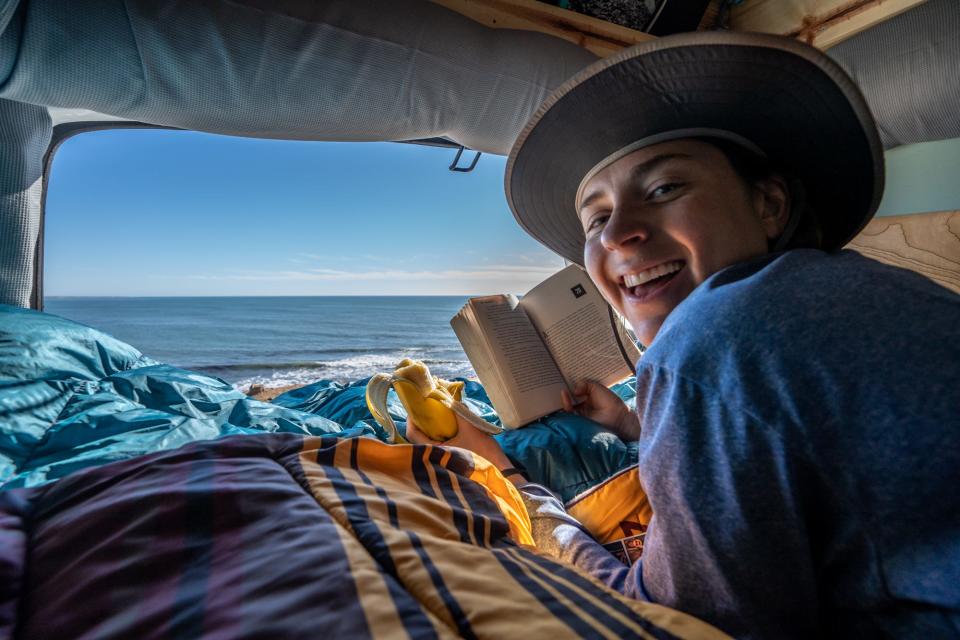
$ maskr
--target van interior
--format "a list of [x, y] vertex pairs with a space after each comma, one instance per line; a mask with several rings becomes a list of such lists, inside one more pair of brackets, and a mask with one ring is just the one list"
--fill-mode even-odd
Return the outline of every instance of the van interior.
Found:
[[[550, 91], [591, 62], [637, 44], [679, 32], [721, 29], [782, 34], [821, 48], [856, 80], [874, 114], [886, 152], [886, 190], [878, 214], [847, 247], [872, 258], [912, 270], [960, 293], [960, 81], [960, 13], [955, 0], [660, 0], [597, 2], [518, 0], [197, 0], [192, 2], [9, 0], [0, 3], [0, 435], [0, 637], [284, 637], [319, 632], [341, 637], [516, 637], [536, 629], [535, 637], [723, 637], [719, 632], [688, 615], [628, 599], [528, 550], [531, 522], [513, 487], [484, 460], [435, 448], [391, 446], [363, 402], [363, 384], [311, 384], [264, 403], [220, 379], [160, 362], [100, 330], [45, 312], [44, 267], [52, 258], [45, 243], [47, 193], [58, 150], [72, 138], [104, 130], [163, 129], [270, 140], [403, 143], [439, 147], [458, 157], [449, 170], [469, 171], [477, 158], [504, 155]], [[590, 520], [590, 504], [629, 475], [637, 451], [582, 418], [558, 414], [499, 437], [507, 456]], [[498, 420], [480, 383], [467, 380], [463, 397], [490, 422]], [[648, 504], [624, 506], [641, 526], [650, 516]], [[402, 404], [392, 398], [389, 412], [399, 423], [407, 418]], [[635, 393], [628, 381], [614, 390], [629, 402]], [[86, 252], [110, 252], [110, 246], [88, 246]]]

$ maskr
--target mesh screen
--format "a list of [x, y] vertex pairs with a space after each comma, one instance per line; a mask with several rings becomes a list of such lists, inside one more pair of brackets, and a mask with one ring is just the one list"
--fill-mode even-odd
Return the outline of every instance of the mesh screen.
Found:
[[51, 123], [46, 108], [0, 99], [0, 303], [26, 307], [30, 305], [33, 283], [34, 261], [40, 227], [41, 163], [51, 135]]
[[960, 62], [960, 4], [956, 0], [931, 0], [831, 48], [827, 53], [844, 67], [860, 86], [877, 122], [885, 149], [920, 142], [960, 137], [960, 118], [956, 118], [956, 109], [960, 101], [960, 85], [957, 81], [957, 71]]

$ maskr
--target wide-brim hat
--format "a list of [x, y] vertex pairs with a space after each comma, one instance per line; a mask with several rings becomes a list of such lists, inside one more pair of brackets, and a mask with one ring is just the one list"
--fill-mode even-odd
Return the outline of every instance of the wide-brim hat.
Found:
[[586, 175], [616, 159], [625, 148], [633, 149], [681, 137], [721, 137], [765, 154], [773, 165], [803, 184], [808, 209], [815, 210], [821, 229], [823, 250], [837, 250], [854, 237], [874, 214], [882, 196], [884, 180], [883, 153], [876, 126], [864, 98], [850, 77], [833, 61], [813, 47], [786, 37], [732, 32], [702, 32], [673, 35], [631, 47], [587, 67], [555, 90], [529, 121], [512, 148], [506, 168], [505, 185], [507, 199], [517, 221], [533, 237], [571, 262], [583, 264], [584, 233], [575, 208], [578, 190]]

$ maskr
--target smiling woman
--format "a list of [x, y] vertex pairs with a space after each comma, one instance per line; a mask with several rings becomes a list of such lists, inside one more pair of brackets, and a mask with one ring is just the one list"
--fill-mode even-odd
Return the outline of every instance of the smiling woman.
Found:
[[[638, 471], [628, 495], [648, 500], [654, 515], [644, 532], [642, 562], [626, 566], [570, 519], [557, 497], [512, 472], [533, 517], [537, 548], [585, 571], [625, 594], [694, 613], [738, 638], [912, 635], [922, 628], [950, 638], [957, 628], [960, 510], [953, 488], [958, 482], [957, 419], [960, 351], [952, 337], [960, 323], [960, 298], [929, 280], [842, 249], [873, 218], [884, 189], [883, 155], [874, 121], [856, 85], [833, 61], [812, 48], [785, 38], [718, 32], [668, 36], [599, 61], [566, 82], [548, 98], [521, 133], [508, 159], [506, 183], [509, 203], [519, 223], [536, 239], [587, 270], [608, 301], [627, 318], [646, 349], [636, 368], [636, 413], [601, 385], [583, 383], [563, 405], [638, 444]], [[462, 422], [450, 446], [475, 447], [469, 425]], [[497, 461], [489, 441], [480, 454]]]
[[708, 277], [726, 267], [766, 253], [771, 243], [782, 234], [789, 215], [789, 197], [783, 177], [774, 176], [749, 183], [737, 173], [720, 148], [704, 140], [682, 139], [650, 146], [626, 155], [593, 174], [584, 184], [579, 213], [586, 237], [584, 265], [607, 299], [627, 318], [642, 343], [650, 345], [669, 313]]
[[[256, 383], [276, 388], [324, 378], [344, 381], [364, 377], [411, 355], [428, 361], [437, 373], [449, 377], [473, 374], [448, 322], [469, 295], [524, 291], [563, 265], [561, 261], [520, 232], [509, 213], [502, 192], [503, 158], [485, 155], [470, 174], [447, 171], [454, 149], [395, 143], [329, 143], [257, 140], [179, 131], [122, 129], [81, 134], [66, 141], [54, 157], [45, 218], [45, 309], [102, 329], [163, 361], [215, 375], [244, 388]], [[437, 224], [437, 220], [455, 218], [456, 224]]]

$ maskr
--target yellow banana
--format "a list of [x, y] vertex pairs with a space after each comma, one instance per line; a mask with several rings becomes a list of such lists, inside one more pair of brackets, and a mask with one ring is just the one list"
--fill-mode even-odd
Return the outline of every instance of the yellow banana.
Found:
[[387, 409], [387, 394], [390, 388], [394, 389], [407, 412], [422, 433], [432, 440], [446, 441], [458, 433], [457, 414], [484, 432], [493, 434], [500, 433], [500, 428], [484, 420], [461, 401], [464, 383], [443, 380], [431, 375], [428, 368], [423, 362], [407, 358], [401, 361], [392, 374], [377, 374], [368, 382], [366, 390], [366, 403], [377, 422], [388, 432], [391, 442], [406, 442], [399, 432]]

